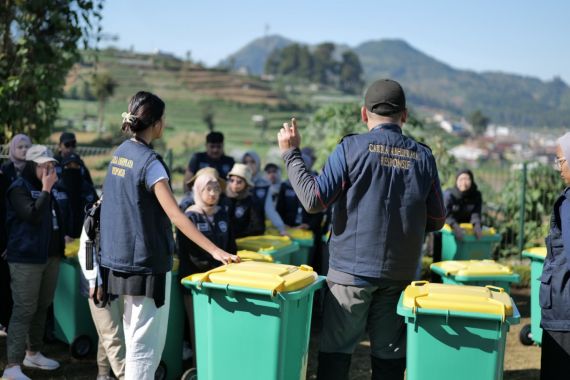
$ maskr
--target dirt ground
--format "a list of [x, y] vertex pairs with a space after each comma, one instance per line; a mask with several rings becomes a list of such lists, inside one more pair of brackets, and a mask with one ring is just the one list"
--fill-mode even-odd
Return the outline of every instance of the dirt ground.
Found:
[[[530, 304], [529, 289], [513, 289], [512, 294], [522, 316], [520, 324], [512, 327], [508, 334], [506, 347], [504, 380], [539, 380], [540, 348], [535, 346], [523, 346], [520, 342], [518, 337], [520, 329], [526, 324], [530, 323]], [[56, 379], [61, 380], [66, 379], [91, 380], [95, 378], [97, 374], [95, 360], [95, 353], [82, 360], [72, 359], [68, 353], [68, 346], [62, 343], [56, 342], [47, 344], [44, 351], [47, 355], [60, 361], [61, 365], [60, 369], [52, 372], [33, 370], [25, 370], [26, 374], [35, 380], [42, 379]], [[368, 350], [369, 344], [368, 340], [363, 340], [357, 349], [353, 357], [350, 375], [350, 380], [370, 380], [370, 366]], [[316, 363], [318, 347], [318, 332], [320, 325], [315, 317], [311, 336], [309, 364], [307, 379], [316, 379]], [[0, 341], [0, 368], [4, 368], [6, 357], [6, 339], [2, 337]]]

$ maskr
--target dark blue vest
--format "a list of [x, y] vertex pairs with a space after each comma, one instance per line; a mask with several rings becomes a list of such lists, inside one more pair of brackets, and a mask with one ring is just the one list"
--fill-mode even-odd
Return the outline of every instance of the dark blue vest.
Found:
[[101, 210], [101, 265], [120, 272], [142, 274], [157, 274], [169, 272], [172, 267], [172, 254], [174, 250], [174, 243], [172, 227], [170, 221], [153, 192], [147, 190], [145, 183], [146, 170], [152, 161], [158, 160], [166, 167], [160, 156], [149, 147], [143, 144], [126, 139], [115, 151], [106, 176], [103, 188], [105, 195]]
[[239, 199], [226, 197], [223, 201], [223, 205], [226, 210], [234, 236], [237, 238], [248, 236], [263, 235], [265, 231], [264, 211], [260, 211], [259, 207], [255, 207], [253, 197], [250, 195], [243, 199]]
[[[50, 202], [41, 215], [41, 223], [32, 223], [24, 221], [18, 217], [15, 209], [9, 200], [7, 202], [7, 218], [6, 222], [8, 235], [7, 254], [8, 262], [21, 263], [43, 264], [47, 262], [49, 246], [53, 228], [52, 205], [53, 197], [50, 197]], [[21, 177], [18, 177], [9, 188], [7, 194], [14, 188], [19, 187], [23, 187], [30, 192], [32, 198], [37, 199], [42, 192], [33, 187], [28, 181]], [[61, 247], [64, 247], [63, 234], [60, 234], [61, 240]], [[60, 229], [62, 226], [61, 220], [59, 221]]]
[[348, 177], [344, 179], [347, 190], [341, 193], [334, 205], [332, 231], [330, 242], [330, 267], [338, 271], [358, 276], [399, 281], [409, 281], [414, 279], [419, 263], [426, 226], [427, 211], [426, 200], [433, 184], [433, 178], [437, 173], [431, 152], [428, 148], [403, 135], [400, 128], [396, 125], [388, 124], [374, 129], [368, 133], [345, 137], [342, 142], [345, 154]]
[[289, 180], [282, 182], [277, 201], [276, 209], [285, 224], [289, 226], [297, 226], [303, 223], [303, 208]]
[[253, 202], [253, 206], [260, 215], [265, 219], [265, 206], [266, 198], [269, 194], [269, 185], [257, 185], [251, 190]]
[[544, 263], [542, 275], [540, 281], [539, 302], [542, 310], [541, 327], [547, 330], [558, 331], [570, 331], [570, 272], [564, 252], [564, 246], [562, 238], [560, 214], [560, 208], [564, 200], [569, 199], [570, 194], [568, 194], [568, 187], [555, 203], [550, 223], [550, 229], [549, 234], [546, 239], [547, 255]]

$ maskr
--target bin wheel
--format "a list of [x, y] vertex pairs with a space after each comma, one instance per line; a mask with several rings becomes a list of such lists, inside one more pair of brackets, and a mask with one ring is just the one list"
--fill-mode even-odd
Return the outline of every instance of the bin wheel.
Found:
[[198, 379], [197, 370], [196, 368], [191, 368], [184, 372], [181, 378], [181, 380], [196, 380]]
[[526, 346], [531, 346], [534, 342], [532, 338], [531, 330], [531, 326], [532, 325], [528, 324], [523, 326], [519, 334], [519, 339], [522, 344]]
[[166, 380], [168, 372], [167, 370], [167, 366], [164, 361], [161, 361], [155, 373], [155, 380]]
[[88, 355], [91, 351], [93, 344], [91, 338], [85, 335], [80, 336], [75, 338], [70, 345], [70, 349], [72, 357], [79, 359], [84, 357]]

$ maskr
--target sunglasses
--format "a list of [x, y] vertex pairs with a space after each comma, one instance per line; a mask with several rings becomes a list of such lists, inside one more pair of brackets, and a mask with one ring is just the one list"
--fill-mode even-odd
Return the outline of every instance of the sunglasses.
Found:
[[245, 182], [243, 179], [234, 177], [231, 177], [229, 180], [229, 182], [234, 183], [241, 184]]
[[68, 141], [70, 142], [65, 142], [64, 145], [66, 148], [76, 147], [76, 141]]

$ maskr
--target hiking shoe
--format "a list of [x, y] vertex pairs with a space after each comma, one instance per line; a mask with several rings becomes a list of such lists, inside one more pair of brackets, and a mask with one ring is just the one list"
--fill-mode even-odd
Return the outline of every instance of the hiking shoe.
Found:
[[28, 355], [27, 353], [23, 363], [24, 367], [36, 368], [46, 370], [54, 370], [60, 367], [58, 362], [54, 360], [47, 358], [40, 353], [42, 352], [38, 352], [34, 355]]
[[26, 376], [26, 375], [22, 373], [21, 368], [18, 364], [17, 366], [13, 366], [9, 368], [5, 368], [4, 373], [3, 371], [2, 379], [17, 380], [30, 380], [32, 379]]

